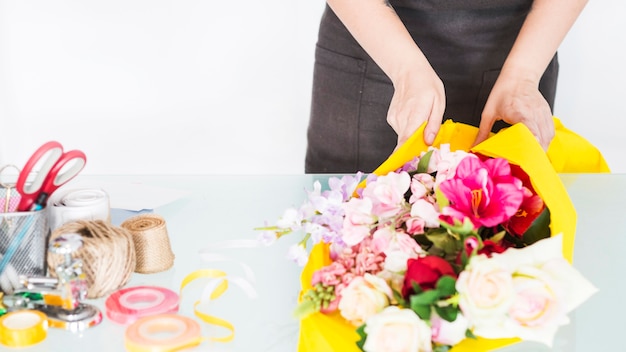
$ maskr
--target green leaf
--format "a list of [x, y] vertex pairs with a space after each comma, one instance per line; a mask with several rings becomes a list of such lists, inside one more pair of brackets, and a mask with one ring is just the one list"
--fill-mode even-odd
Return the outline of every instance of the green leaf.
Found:
[[513, 247], [519, 248], [524, 247], [524, 241], [518, 237], [514, 235], [507, 233], [505, 236], [506, 241], [507, 241], [513, 244], [515, 246]]
[[433, 243], [435, 247], [439, 248], [447, 254], [453, 254], [457, 252], [462, 246], [462, 242], [457, 239], [448, 233], [445, 229], [439, 228], [439, 229], [428, 231], [425, 235], [429, 241]]
[[367, 335], [364, 330], [366, 325], [364, 324], [355, 329], [360, 338], [359, 341], [356, 342], [357, 345], [361, 351], [364, 351], [363, 347], [367, 337]]
[[442, 298], [448, 297], [456, 293], [456, 287], [455, 289], [456, 280], [452, 277], [447, 275], [440, 277], [436, 284], [436, 289], [439, 293], [441, 299]]
[[547, 207], [545, 207], [541, 214], [535, 219], [531, 225], [523, 235], [523, 240], [526, 245], [530, 245], [542, 239], [550, 237], [550, 231], [549, 227], [550, 221], [550, 213]]
[[297, 306], [293, 313], [294, 316], [299, 319], [303, 319], [312, 314], [318, 311], [318, 307], [316, 306], [315, 302], [309, 299], [305, 299]]
[[415, 306], [412, 302], [411, 307], [411, 309], [423, 320], [429, 320], [431, 315], [431, 306], [429, 305], [423, 305], [415, 304]]
[[430, 319], [431, 311], [431, 307], [433, 303], [437, 301], [439, 295], [436, 290], [429, 290], [418, 294], [414, 294], [410, 296], [410, 307], [421, 319], [426, 320]]
[[431, 290], [425, 291], [419, 294], [417, 294], [411, 295], [410, 299], [411, 301], [411, 305], [415, 304], [424, 305], [430, 305], [435, 303], [440, 297], [440, 296], [439, 292], [435, 289]]
[[464, 237], [471, 236], [477, 236], [477, 234], [473, 224], [469, 218], [465, 217], [462, 222], [457, 219], [454, 219], [454, 224], [450, 224], [444, 221], [440, 221], [440, 225], [444, 228], [453, 233], [460, 235]]
[[440, 189], [438, 186], [435, 190], [435, 197], [436, 201], [439, 206], [439, 211], [450, 204], [449, 200], [447, 198]]
[[459, 308], [452, 306], [446, 306], [444, 307], [434, 306], [434, 308], [438, 315], [443, 319], [449, 322], [454, 322], [456, 319], [459, 312]]
[[493, 242], [498, 244], [503, 240], [505, 235], [506, 235], [506, 231], [501, 231], [490, 237], [486, 239], [488, 239]]
[[428, 169], [428, 166], [430, 162], [431, 157], [433, 153], [433, 150], [431, 150], [427, 152], [421, 157], [419, 162], [417, 166], [417, 173], [427, 173]]
[[470, 329], [467, 329], [465, 333], [466, 338], [477, 339], [477, 336], [475, 335], [474, 334]]
[[427, 238], [424, 234], [420, 234], [418, 235], [414, 235], [413, 238], [417, 243], [422, 248], [426, 250], [433, 246], [433, 243], [427, 239]]
[[402, 307], [406, 307], [406, 301], [402, 295], [400, 291], [399, 293], [397, 290], [392, 289], [392, 293], [395, 301], [396, 301], [398, 305]]
[[411, 281], [411, 285], [413, 290], [413, 295], [417, 295], [422, 293], [423, 291], [420, 285], [415, 281]]
[[435, 352], [448, 352], [451, 350], [451, 346], [447, 345], [438, 345], [434, 347], [432, 351]]

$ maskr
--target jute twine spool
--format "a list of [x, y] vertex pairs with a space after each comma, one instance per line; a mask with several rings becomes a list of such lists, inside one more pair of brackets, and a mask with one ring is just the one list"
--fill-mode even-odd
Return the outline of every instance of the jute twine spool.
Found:
[[174, 263], [174, 255], [171, 248], [165, 221], [160, 215], [154, 214], [140, 214], [124, 221], [120, 226], [126, 229], [131, 235], [134, 242], [136, 253], [136, 263], [135, 272], [147, 274], [164, 271], [172, 267]]
[[[87, 292], [87, 298], [97, 298], [102, 297], [118, 289], [127, 283], [135, 267], [136, 259], [136, 254], [133, 241], [130, 234], [126, 229], [114, 226], [101, 220], [77, 220], [63, 225], [54, 230], [51, 235], [50, 241], [63, 234], [75, 233], [81, 235], [83, 242], [83, 246], [72, 254], [72, 258], [81, 258], [83, 266], [83, 271], [86, 275], [88, 287]], [[65, 262], [65, 256], [48, 252], [47, 260], [48, 270], [51, 276], [56, 276], [55, 267]]]

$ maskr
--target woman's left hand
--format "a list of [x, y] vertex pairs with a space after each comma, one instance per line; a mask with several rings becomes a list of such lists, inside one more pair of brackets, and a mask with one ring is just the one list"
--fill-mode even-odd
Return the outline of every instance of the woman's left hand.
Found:
[[553, 115], [549, 105], [538, 89], [538, 82], [524, 78], [502, 76], [502, 73], [493, 87], [482, 114], [478, 133], [474, 145], [478, 144], [488, 138], [494, 123], [498, 120], [502, 120], [510, 124], [523, 123], [537, 139], [545, 151], [546, 151], [555, 134]]

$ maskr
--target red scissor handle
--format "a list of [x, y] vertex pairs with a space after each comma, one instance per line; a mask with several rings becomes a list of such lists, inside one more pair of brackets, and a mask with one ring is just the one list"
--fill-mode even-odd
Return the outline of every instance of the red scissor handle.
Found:
[[[16, 188], [21, 195], [21, 199], [18, 207], [18, 211], [30, 211], [38, 203], [45, 206], [45, 201], [50, 194], [59, 187], [70, 180], [80, 172], [85, 164], [86, 158], [83, 152], [75, 150], [65, 153], [61, 144], [55, 141], [51, 141], [44, 144], [33, 153], [20, 173], [16, 184]], [[47, 157], [32, 182], [27, 183], [27, 179], [32, 172], [34, 168], [46, 154]], [[60, 173], [61, 169], [72, 160], [76, 161], [72, 166], [62, 173]]]
[[40, 189], [40, 193], [44, 193], [48, 196], [58, 188], [72, 179], [83, 169], [86, 163], [86, 156], [81, 150], [71, 150], [61, 155], [61, 156], [49, 172]]

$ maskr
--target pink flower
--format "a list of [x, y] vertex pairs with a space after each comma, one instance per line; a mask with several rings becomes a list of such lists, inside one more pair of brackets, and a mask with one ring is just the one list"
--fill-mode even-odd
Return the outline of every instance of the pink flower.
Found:
[[409, 201], [412, 205], [416, 200], [424, 198], [431, 194], [433, 191], [434, 185], [434, 181], [433, 177], [429, 174], [419, 173], [414, 175], [411, 181], [410, 187], [411, 191], [411, 196]]
[[424, 220], [425, 226], [431, 228], [435, 228], [439, 227], [439, 213], [436, 205], [424, 199], [418, 199], [411, 207], [411, 211], [410, 213], [411, 217], [418, 217]]
[[483, 162], [476, 158], [465, 158], [459, 164], [454, 178], [441, 183], [440, 189], [450, 202], [450, 206], [444, 208], [441, 214], [449, 216], [462, 222], [465, 217], [469, 218], [475, 226], [492, 227], [503, 223], [516, 213], [523, 201], [523, 193], [521, 181], [511, 175], [509, 163], [504, 159], [499, 158], [489, 159]]
[[422, 251], [420, 246], [407, 234], [402, 231], [389, 226], [385, 226], [375, 231], [372, 241], [372, 248], [376, 251], [385, 253], [388, 251], [402, 250], [408, 253], [421, 253]]
[[367, 198], [371, 199], [373, 206], [372, 211], [375, 216], [386, 218], [396, 216], [402, 210], [406, 203], [404, 197], [405, 193], [409, 190], [411, 179], [407, 172], [393, 173], [393, 172], [383, 176], [379, 176], [374, 182], [368, 183], [363, 191], [363, 198]]
[[410, 217], [405, 221], [407, 234], [408, 233], [414, 235], [423, 234], [425, 231], [425, 223], [424, 219], [417, 217]]
[[435, 185], [437, 186], [446, 180], [451, 179], [455, 176], [457, 167], [460, 162], [466, 158], [476, 158], [475, 154], [470, 154], [462, 150], [450, 151], [450, 144], [442, 144], [439, 149], [434, 149], [429, 165], [429, 172], [437, 172], [436, 176]]
[[344, 208], [345, 216], [343, 222], [342, 235], [342, 239], [348, 246], [354, 246], [370, 235], [370, 225], [376, 222], [372, 214], [372, 201], [367, 198], [353, 198], [344, 204]]
[[334, 262], [329, 265], [322, 268], [314, 272], [312, 279], [312, 284], [314, 287], [317, 283], [321, 283], [325, 286], [334, 286], [341, 283], [341, 278], [346, 272], [346, 268], [338, 262]]
[[360, 243], [354, 246], [345, 248], [339, 253], [334, 262], [345, 268], [345, 272], [341, 278], [341, 283], [336, 285], [335, 294], [340, 295], [342, 289], [348, 285], [354, 277], [363, 276], [365, 273], [376, 274], [382, 270], [385, 259], [385, 254], [378, 252], [373, 248], [371, 237], [368, 237]]

